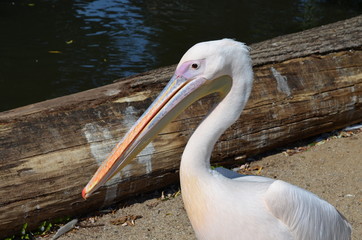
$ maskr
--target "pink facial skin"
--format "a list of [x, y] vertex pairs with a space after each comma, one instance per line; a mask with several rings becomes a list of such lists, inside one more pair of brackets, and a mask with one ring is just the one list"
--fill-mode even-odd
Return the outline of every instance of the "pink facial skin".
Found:
[[184, 78], [189, 79], [194, 77], [203, 73], [205, 66], [205, 59], [200, 59], [202, 60], [195, 60], [187, 61], [183, 63], [176, 69], [175, 74], [175, 75], [179, 76], [183, 76]]

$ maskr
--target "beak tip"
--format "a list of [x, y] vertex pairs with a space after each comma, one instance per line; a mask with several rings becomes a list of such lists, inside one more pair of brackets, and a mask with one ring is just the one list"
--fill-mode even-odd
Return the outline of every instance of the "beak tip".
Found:
[[88, 196], [87, 192], [86, 194], [86, 189], [85, 187], [82, 191], [82, 195], [83, 199], [85, 199], [86, 200]]

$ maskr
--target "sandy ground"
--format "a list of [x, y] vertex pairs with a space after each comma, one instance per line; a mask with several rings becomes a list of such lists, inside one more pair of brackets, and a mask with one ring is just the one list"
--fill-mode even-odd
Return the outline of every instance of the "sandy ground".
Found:
[[[349, 220], [353, 227], [353, 240], [362, 239], [362, 144], [362, 132], [355, 133], [347, 137], [333, 137], [314, 146], [305, 148], [309, 142], [292, 146], [258, 158], [258, 160], [250, 163], [250, 168], [256, 173], [262, 166], [261, 175], [284, 180], [313, 192], [332, 204]], [[58, 239], [64, 240], [97, 239], [104, 240], [123, 239], [127, 240], [152, 239], [172, 239], [176, 240], [187, 239], [196, 239], [186, 214], [179, 191], [179, 186], [173, 186], [164, 191], [165, 199], [161, 198], [161, 191], [130, 200], [127, 204], [123, 203], [108, 214], [97, 215], [83, 219], [79, 222], [76, 228], [62, 236]], [[131, 215], [143, 217], [134, 221], [134, 226], [115, 225], [113, 221]], [[295, 149], [299, 146], [300, 153], [295, 153]], [[51, 240], [51, 236], [41, 238]], [[168, 193], [171, 197], [167, 197]]]

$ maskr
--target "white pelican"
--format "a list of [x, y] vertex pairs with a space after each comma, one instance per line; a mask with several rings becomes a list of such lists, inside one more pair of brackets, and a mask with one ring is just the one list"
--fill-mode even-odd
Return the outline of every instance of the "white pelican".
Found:
[[162, 128], [193, 102], [211, 93], [219, 92], [222, 99], [197, 128], [189, 140], [182, 156], [180, 171], [180, 176], [182, 195], [186, 210], [197, 237], [202, 240], [230, 240], [234, 239], [257, 240], [346, 240], [351, 238], [351, 226], [343, 216], [331, 205], [310, 192], [283, 181], [257, 176], [244, 176], [223, 168], [219, 168], [215, 170], [210, 170], [210, 158], [212, 150], [217, 140], [226, 129], [238, 119], [248, 99], [252, 88], [253, 76], [251, 61], [249, 54], [248, 47], [242, 43], [229, 39], [198, 43], [186, 52], [177, 67], [174, 75], [168, 84], [155, 101], [140, 118], [99, 168], [82, 192], [82, 196], [86, 198], [126, 165], [143, 149]]

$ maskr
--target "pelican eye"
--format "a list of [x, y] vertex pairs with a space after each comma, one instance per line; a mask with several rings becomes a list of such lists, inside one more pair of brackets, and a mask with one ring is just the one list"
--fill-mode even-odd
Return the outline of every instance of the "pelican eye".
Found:
[[191, 66], [191, 68], [196, 69], [200, 68], [199, 67], [199, 64], [195, 63], [194, 62]]

